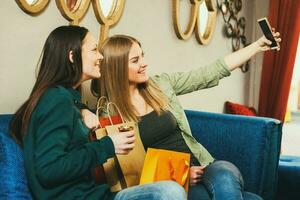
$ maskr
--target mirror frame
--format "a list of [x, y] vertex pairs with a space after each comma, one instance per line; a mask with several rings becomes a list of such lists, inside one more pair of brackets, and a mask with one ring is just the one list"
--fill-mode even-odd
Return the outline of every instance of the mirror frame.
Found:
[[92, 4], [95, 16], [97, 20], [102, 26], [100, 27], [100, 31], [99, 46], [101, 45], [108, 36], [108, 32], [110, 27], [114, 26], [120, 19], [122, 15], [124, 8], [125, 4], [125, 0], [113, 0], [112, 8], [110, 10], [108, 16], [105, 16], [100, 5], [99, 0], [92, 0]]
[[[213, 0], [190, 0], [191, 5], [190, 12], [190, 16], [187, 28], [184, 32], [182, 31], [179, 18], [180, 8], [180, 0], [172, 0], [172, 11], [173, 25], [175, 32], [176, 36], [180, 39], [185, 40], [189, 39], [194, 31], [195, 31], [196, 38], [198, 42], [199, 43], [204, 45], [209, 43], [212, 38], [213, 33], [214, 33], [217, 17], [217, 10], [216, 5]], [[202, 3], [205, 3], [208, 10], [208, 18], [206, 27], [203, 36], [201, 34], [198, 20], [201, 20], [199, 16], [199, 8]]]
[[86, 13], [89, 7], [91, 0], [79, 0], [81, 1], [79, 5], [75, 7], [77, 8], [77, 9], [73, 11], [70, 11], [65, 1], [66, 0], [56, 0], [56, 3], [57, 7], [63, 16], [63, 17], [69, 21], [71, 25], [79, 25], [79, 23]]
[[195, 27], [196, 31], [195, 29], [196, 38], [199, 43], [204, 45], [209, 43], [211, 39], [215, 29], [217, 16], [217, 7], [215, 1], [210, 0], [206, 0], [201, 3], [200, 3], [199, 7], [202, 3], [205, 3], [207, 8], [208, 13], [208, 17], [204, 33], [202, 36], [201, 33], [199, 23], [201, 19], [200, 18], [198, 13], [197, 20]]
[[18, 5], [22, 10], [28, 14], [32, 15], [36, 15], [43, 11], [48, 4], [49, 2], [49, 0], [37, 0], [33, 5], [27, 4], [29, 3], [25, 0], [15, 0]]

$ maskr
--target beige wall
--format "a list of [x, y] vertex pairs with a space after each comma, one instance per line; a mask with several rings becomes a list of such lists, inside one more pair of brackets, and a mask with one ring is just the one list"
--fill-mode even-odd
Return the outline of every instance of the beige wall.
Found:
[[[259, 94], [261, 79], [262, 65], [263, 59], [263, 55], [262, 53], [257, 55], [251, 59], [251, 64], [250, 75], [249, 90], [248, 97], [249, 95], [248, 103], [246, 102], [249, 105], [254, 107], [258, 110], [259, 98]], [[259, 0], [255, 0], [253, 3], [253, 8], [254, 6], [253, 12], [252, 25], [253, 23], [252, 36], [252, 41], [253, 39], [258, 38], [262, 35], [262, 30], [261, 32], [259, 25], [258, 27], [257, 19], [268, 16], [269, 0], [265, 0], [263, 1]]]
[[[179, 40], [175, 35], [172, 24], [171, 11], [171, 0], [127, 0], [123, 16], [118, 24], [111, 30], [111, 34], [117, 33], [128, 34], [138, 38], [141, 42], [143, 46], [149, 66], [149, 73], [154, 74], [164, 72], [184, 71], [205, 65], [231, 52], [231, 41], [222, 35], [222, 30], [223, 20], [220, 12], [218, 15], [216, 29], [210, 44], [206, 46], [200, 46], [194, 37], [186, 41]], [[42, 46], [49, 32], [57, 26], [67, 24], [67, 22], [60, 14], [55, 4], [55, 1], [51, 1], [47, 9], [35, 18], [24, 13], [13, 0], [2, 0], [0, 10], [1, 15], [0, 22], [0, 56], [1, 60], [0, 67], [0, 113], [11, 113], [15, 111], [28, 96], [35, 80], [35, 70]], [[250, 73], [243, 74], [239, 69], [233, 72], [231, 77], [222, 80], [220, 85], [212, 89], [204, 90], [180, 97], [183, 104], [186, 108], [198, 109], [206, 111], [217, 112], [223, 112], [223, 105], [226, 100], [242, 103], [248, 103], [249, 99], [249, 87]], [[240, 15], [246, 17], [247, 23], [246, 31], [248, 40], [251, 40], [253, 31], [253, 17], [254, 1], [243, 1], [243, 10]], [[94, 35], [98, 36], [99, 32], [99, 26], [94, 16], [92, 7], [90, 7], [88, 13], [80, 24], [89, 28]], [[189, 0], [182, 1], [182, 21], [187, 21], [188, 15]]]

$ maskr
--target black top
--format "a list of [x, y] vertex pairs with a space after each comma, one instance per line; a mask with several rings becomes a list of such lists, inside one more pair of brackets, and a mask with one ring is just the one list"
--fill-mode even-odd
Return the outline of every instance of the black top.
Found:
[[176, 151], [181, 152], [190, 153], [191, 157], [191, 165], [200, 165], [199, 161], [198, 161], [189, 148], [184, 140], [175, 118], [170, 111], [163, 112], [160, 116], [154, 111], [153, 111], [141, 117], [141, 119], [138, 125], [139, 126], [140, 136], [146, 151], [148, 147], [152, 148], [163, 149]]

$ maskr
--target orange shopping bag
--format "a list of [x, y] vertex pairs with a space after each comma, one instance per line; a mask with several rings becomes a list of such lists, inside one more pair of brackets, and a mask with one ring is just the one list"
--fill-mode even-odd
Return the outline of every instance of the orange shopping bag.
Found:
[[148, 148], [144, 163], [144, 164], [140, 181], [140, 184], [152, 183], [157, 181], [170, 180], [176, 181], [179, 184], [185, 188], [186, 193], [188, 192], [189, 180], [190, 156], [190, 154], [186, 153], [179, 152], [167, 150], [159, 149]]

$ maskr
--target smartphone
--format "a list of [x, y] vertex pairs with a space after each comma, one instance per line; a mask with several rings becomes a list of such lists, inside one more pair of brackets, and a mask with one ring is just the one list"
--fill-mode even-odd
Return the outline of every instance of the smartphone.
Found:
[[272, 42], [271, 46], [270, 44], [271, 49], [275, 49], [279, 48], [279, 44], [276, 41], [272, 33], [271, 27], [267, 19], [268, 18], [260, 18], [262, 19], [258, 19], [257, 21], [260, 26], [261, 29], [266, 38]]

